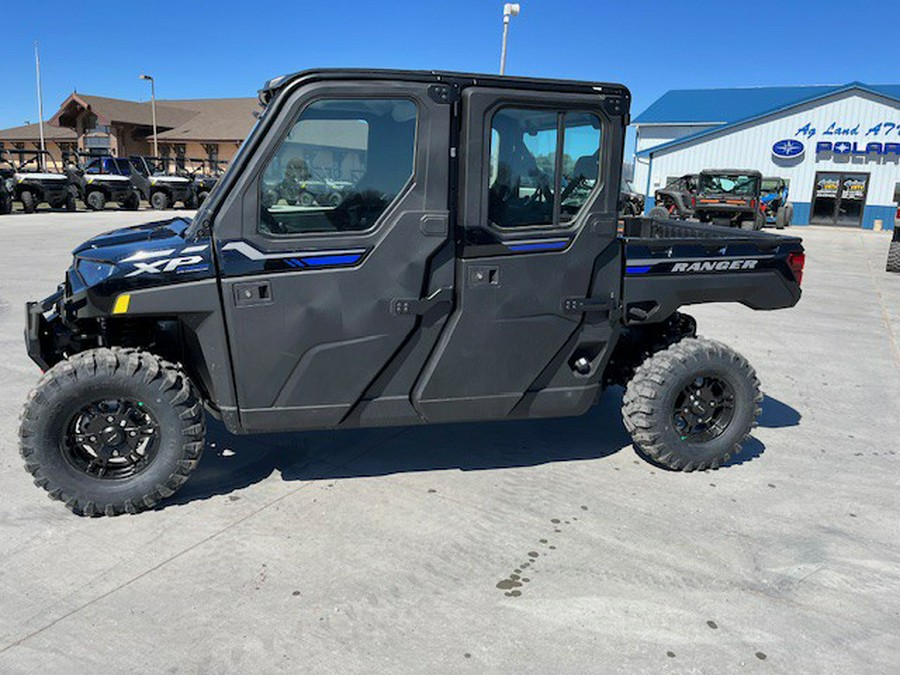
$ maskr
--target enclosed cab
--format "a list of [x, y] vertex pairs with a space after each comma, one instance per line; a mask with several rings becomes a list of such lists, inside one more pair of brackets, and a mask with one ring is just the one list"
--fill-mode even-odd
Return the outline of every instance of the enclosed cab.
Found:
[[761, 190], [762, 176], [760, 172], [751, 170], [703, 170], [699, 176], [698, 192], [694, 200], [694, 216], [701, 222], [753, 230], [761, 230], [765, 222], [764, 208], [761, 203]]
[[[747, 360], [721, 343], [697, 338], [695, 321], [679, 311], [686, 304], [730, 301], [758, 309], [789, 308], [799, 300], [804, 254], [799, 238], [632, 217], [619, 226], [620, 171], [631, 95], [618, 84], [429, 72], [324, 69], [273, 79], [260, 94], [264, 112], [220, 182], [193, 220], [179, 218], [109, 232], [78, 247], [64, 281], [53, 295], [28, 305], [27, 349], [45, 372], [22, 413], [21, 452], [36, 482], [77, 513], [110, 515], [150, 508], [183, 485], [203, 449], [206, 413], [219, 418], [234, 434], [575, 416], [587, 412], [610, 385], [624, 385], [623, 418], [640, 453], [671, 470], [715, 469], [738, 452], [760, 412], [759, 382]], [[301, 160], [343, 187], [340, 202], [307, 205], [267, 198], [270, 186], [292, 180]]]

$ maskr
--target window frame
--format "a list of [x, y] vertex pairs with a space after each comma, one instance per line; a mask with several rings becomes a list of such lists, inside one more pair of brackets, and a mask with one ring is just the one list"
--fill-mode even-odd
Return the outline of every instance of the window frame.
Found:
[[[609, 127], [609, 120], [600, 108], [581, 104], [567, 104], [560, 102], [539, 103], [511, 99], [499, 101], [485, 112], [484, 168], [483, 173], [488, 179], [483, 181], [481, 195], [485, 227], [505, 239], [520, 233], [543, 233], [568, 232], [580, 226], [581, 218], [589, 207], [594, 203], [599, 193], [605, 188], [606, 176], [601, 174], [607, 150], [604, 143]], [[491, 220], [489, 195], [491, 184], [492, 133], [494, 129], [494, 119], [497, 114], [507, 109], [520, 110], [532, 110], [538, 112], [555, 112], [557, 117], [555, 162], [554, 167], [554, 194], [553, 221], [549, 223], [514, 226], [501, 226]], [[600, 138], [598, 160], [598, 178], [584, 202], [568, 221], [561, 221], [561, 202], [558, 198], [560, 194], [565, 145], [565, 117], [569, 114], [589, 114], [595, 116], [600, 122]]]
[[[252, 230], [257, 236], [272, 242], [281, 242], [300, 239], [341, 238], [370, 235], [378, 231], [382, 226], [386, 216], [404, 196], [415, 182], [419, 167], [418, 162], [421, 125], [422, 121], [422, 107], [417, 99], [409, 95], [394, 95], [386, 94], [375, 96], [360, 93], [348, 94], [319, 93], [306, 100], [297, 112], [292, 122], [286, 125], [276, 142], [273, 143], [268, 153], [259, 160], [257, 172], [252, 181], [255, 186], [256, 213]], [[415, 122], [412, 151], [412, 169], [406, 181], [391, 201], [368, 228], [361, 230], [335, 231], [319, 231], [280, 233], [271, 232], [260, 229], [261, 220], [263, 176], [274, 158], [308, 109], [317, 103], [324, 101], [380, 101], [383, 100], [411, 102], [415, 109]]]

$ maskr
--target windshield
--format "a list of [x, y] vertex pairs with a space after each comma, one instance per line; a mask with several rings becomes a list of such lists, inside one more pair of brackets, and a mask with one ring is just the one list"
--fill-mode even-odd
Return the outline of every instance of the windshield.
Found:
[[773, 192], [781, 190], [781, 185], [780, 180], [774, 179], [763, 179], [761, 186], [761, 190], [764, 192]]
[[702, 174], [700, 177], [700, 189], [702, 193], [729, 194], [747, 196], [755, 196], [758, 192], [760, 179], [756, 176], [742, 174], [712, 175]]

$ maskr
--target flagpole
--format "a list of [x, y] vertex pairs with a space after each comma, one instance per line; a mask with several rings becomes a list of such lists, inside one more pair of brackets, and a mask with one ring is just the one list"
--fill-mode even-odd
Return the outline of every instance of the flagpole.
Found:
[[38, 106], [38, 112], [41, 156], [39, 162], [40, 170], [44, 169], [44, 153], [46, 150], [45, 146], [42, 93], [40, 60], [39, 49], [39, 44], [36, 39], [34, 45], [35, 50], [36, 72], [36, 79]]

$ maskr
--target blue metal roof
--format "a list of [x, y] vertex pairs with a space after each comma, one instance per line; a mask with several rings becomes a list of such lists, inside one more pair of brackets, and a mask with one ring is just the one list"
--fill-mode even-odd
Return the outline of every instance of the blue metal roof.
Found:
[[874, 92], [895, 99], [900, 99], [900, 85], [871, 85], [854, 82], [843, 85], [826, 85], [680, 90], [673, 90], [666, 93], [633, 120], [634, 124], [670, 124], [703, 123], [729, 124], [786, 108], [811, 100], [852, 88], [858, 88]]
[[[852, 82], [845, 85], [825, 85], [798, 87], [776, 87], [714, 90], [674, 90], [667, 93], [634, 120], [633, 124], [698, 124], [709, 123], [715, 126], [692, 134], [642, 150], [636, 154], [643, 156], [686, 143], [740, 124], [750, 122], [804, 103], [835, 94], [856, 90], [866, 91], [900, 102], [900, 85], [870, 85], [859, 82]], [[709, 105], [705, 112], [702, 107], [705, 102]], [[724, 119], [715, 119], [716, 114], [722, 115]], [[670, 104], [661, 105], [669, 97]], [[658, 112], [650, 113], [659, 105]]]

